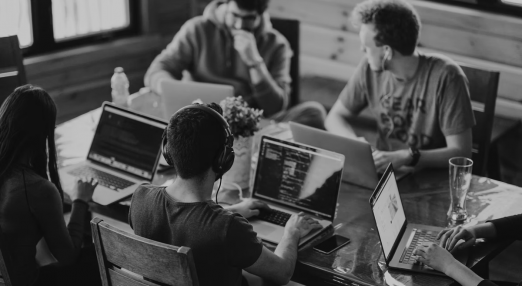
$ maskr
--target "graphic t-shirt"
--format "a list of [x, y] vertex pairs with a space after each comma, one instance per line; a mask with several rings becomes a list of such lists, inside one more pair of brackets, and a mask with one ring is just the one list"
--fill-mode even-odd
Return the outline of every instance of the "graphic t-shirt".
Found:
[[242, 279], [242, 270], [254, 264], [260, 256], [263, 247], [252, 227], [244, 217], [226, 210], [212, 201], [192, 203], [177, 202], [167, 194], [164, 187], [158, 187], [150, 185], [143, 185], [138, 188], [133, 195], [132, 201], [129, 213], [129, 223], [137, 235], [160, 242], [178, 246], [190, 247], [193, 253], [194, 262], [200, 285], [222, 285], [226, 286], [241, 285]]
[[379, 136], [376, 149], [389, 151], [409, 148], [413, 146], [419, 149], [433, 149], [446, 147], [445, 136], [458, 134], [474, 126], [475, 122], [472, 110], [467, 79], [462, 70], [454, 61], [442, 55], [419, 53], [419, 63], [414, 76], [407, 81], [398, 79], [389, 71], [376, 72], [371, 70], [366, 58], [360, 63], [349, 82], [342, 92], [339, 98], [346, 108], [356, 115], [367, 107], [377, 120]]

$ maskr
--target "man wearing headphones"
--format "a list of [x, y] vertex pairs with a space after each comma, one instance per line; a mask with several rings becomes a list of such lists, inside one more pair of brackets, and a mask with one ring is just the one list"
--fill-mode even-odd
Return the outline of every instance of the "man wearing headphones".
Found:
[[224, 118], [220, 106], [216, 104], [206, 105], [194, 104], [181, 109], [173, 115], [164, 133], [163, 154], [166, 161], [174, 167], [177, 176], [173, 183], [166, 187], [147, 185], [140, 186], [134, 193], [129, 213], [129, 223], [137, 235], [161, 242], [179, 246], [186, 246], [192, 249], [199, 285], [243, 285], [242, 269], [279, 284], [287, 284], [293, 273], [297, 256], [297, 250], [299, 239], [320, 226], [318, 222], [302, 214], [292, 216], [285, 227], [285, 234], [274, 252], [267, 250], [259, 240], [251, 225], [239, 212], [251, 216], [259, 211], [254, 208], [267, 207], [251, 201], [232, 207], [236, 212], [224, 209], [211, 200], [213, 185], [233, 165], [234, 155], [232, 145], [234, 139]]
[[397, 168], [404, 165], [430, 167], [447, 167], [449, 158], [457, 156], [471, 157], [472, 129], [475, 123], [470, 100], [467, 80], [461, 68], [452, 60], [444, 56], [436, 54], [426, 54], [416, 50], [421, 26], [418, 14], [411, 5], [403, 0], [367, 0], [355, 6], [352, 16], [355, 26], [360, 27], [361, 48], [365, 55], [328, 115], [325, 123], [327, 130], [342, 135], [353, 136], [354, 132], [348, 122], [367, 107], [378, 123], [378, 142], [373, 157], [378, 171], [383, 171], [390, 162]]

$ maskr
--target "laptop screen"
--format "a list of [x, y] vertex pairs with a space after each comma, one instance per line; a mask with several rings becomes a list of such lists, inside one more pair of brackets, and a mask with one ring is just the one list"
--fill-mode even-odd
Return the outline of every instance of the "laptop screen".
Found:
[[99, 121], [88, 156], [89, 159], [116, 169], [147, 180], [152, 180], [153, 175], [158, 158], [162, 139], [162, 133], [166, 123], [156, 120], [131, 112], [118, 109], [109, 105], [105, 105]]
[[253, 197], [262, 199], [285, 205], [311, 213], [329, 220], [334, 219], [344, 162], [344, 155], [321, 149], [264, 136], [261, 141], [257, 167], [253, 190]]
[[398, 187], [394, 173], [390, 165], [381, 179], [376, 191], [372, 196], [372, 209], [375, 219], [377, 228], [380, 238], [386, 260], [388, 259], [402, 228], [406, 221], [405, 213], [403, 207], [399, 194]]

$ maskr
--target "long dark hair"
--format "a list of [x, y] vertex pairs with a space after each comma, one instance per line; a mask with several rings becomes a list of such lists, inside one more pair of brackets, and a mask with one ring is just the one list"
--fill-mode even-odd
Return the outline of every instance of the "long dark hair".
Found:
[[54, 135], [55, 124], [57, 112], [55, 103], [46, 91], [41, 88], [30, 85], [25, 85], [15, 89], [13, 93], [9, 95], [0, 108], [0, 184], [2, 184], [4, 179], [19, 163], [22, 156], [29, 156], [29, 162], [32, 168], [37, 174], [46, 179], [51, 181], [58, 189], [63, 201], [63, 191], [60, 182], [58, 173]]

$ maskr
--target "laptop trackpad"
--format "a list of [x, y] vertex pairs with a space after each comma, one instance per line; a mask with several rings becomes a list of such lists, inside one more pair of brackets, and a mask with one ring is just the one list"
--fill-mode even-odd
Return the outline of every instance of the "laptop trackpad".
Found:
[[267, 223], [259, 222], [260, 221], [253, 223], [253, 227], [255, 232], [264, 236], [268, 236], [277, 232], [279, 232], [281, 231], [281, 227]]

